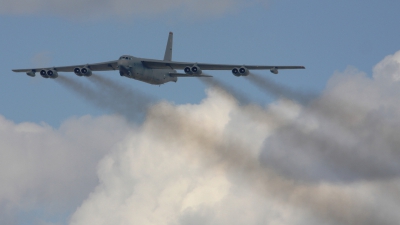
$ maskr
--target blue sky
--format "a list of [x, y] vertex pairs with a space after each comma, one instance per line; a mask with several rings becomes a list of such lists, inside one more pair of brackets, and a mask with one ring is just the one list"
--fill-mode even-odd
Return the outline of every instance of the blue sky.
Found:
[[[53, 80], [40, 77], [31, 78], [23, 73], [13, 73], [10, 69], [27, 68], [42, 66], [59, 66], [92, 63], [114, 60], [125, 54], [146, 58], [162, 59], [169, 31], [174, 32], [173, 60], [182, 61], [212, 63], [268, 65], [303, 65], [307, 70], [293, 70], [281, 71], [277, 76], [265, 70], [258, 73], [290, 88], [319, 94], [325, 90], [328, 82], [335, 73], [345, 71], [350, 65], [372, 77], [372, 68], [384, 58], [400, 50], [400, 31], [398, 27], [400, 2], [393, 0], [375, 1], [371, 0], [363, 1], [350, 0], [324, 1], [311, 0], [295, 1], [284, 0], [256, 1], [227, 0], [223, 1], [166, 1], [169, 5], [156, 0], [147, 2], [118, 0], [111, 4], [121, 4], [112, 11], [105, 0], [94, 6], [91, 1], [83, 1], [81, 5], [56, 0], [53, 5], [46, 0], [30, 1], [34, 6], [27, 6], [28, 2], [22, 0], [10, 2], [0, 0], [0, 5], [4, 6], [0, 11], [0, 72], [0, 113], [6, 121], [13, 121], [16, 125], [27, 122], [38, 125], [43, 135], [57, 131], [49, 136], [57, 140], [66, 135], [71, 142], [66, 143], [65, 152], [70, 151], [85, 158], [84, 148], [101, 149], [100, 154], [93, 150], [87, 155], [95, 155], [88, 170], [89, 183], [83, 193], [88, 194], [96, 184], [107, 178], [95, 176], [110, 157], [117, 162], [120, 156], [116, 154], [103, 158], [111, 146], [117, 146], [124, 132], [129, 133], [123, 122], [118, 120], [113, 126], [113, 120], [108, 118], [112, 111], [97, 107]], [[208, 98], [205, 85], [195, 78], [179, 79], [177, 83], [167, 83], [159, 87], [119, 76], [118, 71], [99, 73], [134, 90], [138, 90], [158, 100], [181, 106], [189, 104], [198, 104]], [[41, 224], [67, 224], [72, 215], [79, 206], [88, 207], [82, 203], [86, 198], [80, 195], [69, 202], [64, 199], [56, 199], [68, 203], [56, 205], [54, 210], [51, 195], [37, 194], [47, 196], [37, 202], [24, 203], [15, 208], [16, 212], [7, 222], [13, 224]], [[217, 79], [241, 91], [261, 107], [274, 102], [274, 98], [267, 96], [242, 77], [234, 77], [230, 71], [210, 72]], [[117, 125], [124, 128], [99, 143], [78, 145], [82, 140], [70, 132], [71, 126], [83, 130], [86, 124], [94, 133], [104, 125], [116, 130]], [[68, 73], [70, 77], [88, 85], [87, 78]], [[58, 175], [52, 174], [39, 181], [57, 180]], [[0, 206], [8, 203], [0, 198]], [[75, 188], [70, 193], [79, 193]]]
[[[173, 59], [183, 61], [252, 64], [304, 65], [308, 69], [304, 71], [282, 71], [277, 77], [267, 72], [261, 72], [266, 76], [272, 77], [278, 82], [300, 89], [320, 91], [324, 89], [327, 80], [336, 70], [343, 71], [349, 64], [370, 74], [372, 66], [385, 56], [393, 53], [400, 48], [398, 40], [399, 31], [396, 27], [399, 17], [397, 10], [400, 3], [396, 1], [330, 1], [326, 2], [314, 1], [271, 1], [264, 4], [258, 3], [219, 15], [209, 15], [206, 10], [202, 15], [190, 16], [178, 14], [173, 10], [151, 16], [131, 15], [124, 17], [113, 16], [104, 18], [90, 19], [65, 15], [61, 16], [51, 14], [47, 16], [40, 12], [27, 15], [8, 15], [4, 12], [1, 18], [2, 77], [0, 102], [3, 106], [1, 113], [8, 118], [16, 122], [29, 121], [49, 123], [56, 126], [70, 116], [90, 114], [98, 115], [106, 112], [94, 108], [50, 80], [44, 80], [39, 77], [33, 78], [11, 72], [13, 68], [35, 67], [34, 57], [41, 54], [43, 59], [41, 63], [47, 66], [55, 66], [97, 62], [113, 60], [124, 54], [150, 58], [162, 58], [169, 30], [175, 32]], [[178, 103], [197, 103], [204, 97], [204, 86], [195, 79], [180, 79], [177, 84], [169, 83], [160, 87], [147, 85], [130, 79], [121, 79], [117, 73], [104, 73], [114, 79], [159, 98]], [[244, 79], [234, 77], [228, 72], [214, 72], [216, 77], [241, 89], [259, 102], [265, 101], [259, 92], [253, 90]]]

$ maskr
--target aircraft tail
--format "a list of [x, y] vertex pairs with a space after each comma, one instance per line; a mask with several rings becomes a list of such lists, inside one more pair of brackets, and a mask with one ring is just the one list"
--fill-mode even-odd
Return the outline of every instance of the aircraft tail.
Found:
[[173, 38], [173, 33], [171, 32], [170, 31], [167, 44], [165, 53], [164, 57], [164, 61], [171, 61], [172, 59], [172, 54]]

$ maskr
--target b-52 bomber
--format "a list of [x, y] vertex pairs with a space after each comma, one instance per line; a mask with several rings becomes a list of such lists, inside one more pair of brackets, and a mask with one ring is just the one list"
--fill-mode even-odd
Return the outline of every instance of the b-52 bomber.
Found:
[[[212, 77], [203, 73], [204, 70], [230, 70], [237, 77], [249, 75], [249, 70], [270, 70], [271, 73], [278, 74], [278, 70], [285, 69], [305, 69], [305, 66], [276, 66], [254, 65], [236, 65], [183, 62], [172, 61], [173, 32], [170, 32], [167, 43], [164, 60], [139, 58], [128, 55], [123, 55], [117, 60], [99, 63], [67, 66], [27, 69], [14, 69], [13, 72], [24, 72], [29, 76], [34, 77], [37, 71], [43, 78], [57, 78], [59, 72], [73, 72], [78, 76], [91, 76], [94, 71], [103, 71], [118, 70], [120, 75], [126, 77], [134, 79], [155, 85], [160, 85], [172, 81], [177, 83], [178, 77]], [[180, 73], [175, 70], [183, 70], [185, 73]]]

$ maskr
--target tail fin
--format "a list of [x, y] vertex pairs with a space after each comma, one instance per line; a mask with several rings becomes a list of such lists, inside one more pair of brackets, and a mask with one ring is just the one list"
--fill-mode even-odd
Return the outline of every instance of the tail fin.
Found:
[[164, 57], [164, 61], [171, 61], [172, 59], [172, 54], [173, 38], [173, 33], [171, 32], [170, 31], [167, 44], [165, 53]]

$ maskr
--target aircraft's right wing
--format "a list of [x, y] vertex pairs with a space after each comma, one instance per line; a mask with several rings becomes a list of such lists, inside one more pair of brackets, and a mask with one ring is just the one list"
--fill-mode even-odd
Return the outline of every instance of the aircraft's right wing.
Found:
[[303, 66], [277, 66], [255, 65], [245, 65], [223, 64], [212, 64], [204, 63], [184, 62], [168, 61], [158, 60], [146, 59], [142, 59], [142, 62], [146, 67], [154, 69], [182, 69], [196, 65], [203, 70], [232, 70], [233, 68], [237, 68], [244, 67], [250, 70], [269, 70], [274, 69], [278, 70], [283, 69], [305, 69], [305, 67]]

